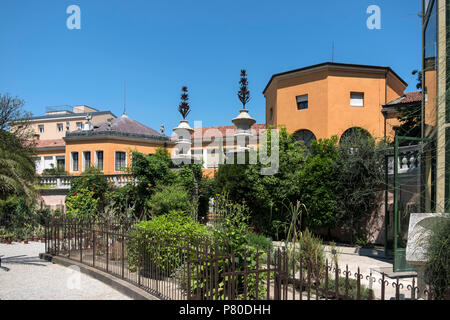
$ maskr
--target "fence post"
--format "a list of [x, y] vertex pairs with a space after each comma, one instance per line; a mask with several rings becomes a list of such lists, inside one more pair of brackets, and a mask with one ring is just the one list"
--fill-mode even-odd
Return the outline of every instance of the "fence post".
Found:
[[121, 269], [122, 280], [124, 277], [124, 253], [125, 245], [125, 241], [123, 233], [122, 234], [122, 241], [121, 248], [122, 246], [121, 259], [121, 268], [122, 270]]
[[109, 229], [107, 224], [106, 227], [106, 272], [109, 272]]
[[83, 229], [81, 225], [81, 224], [80, 222], [79, 235], [79, 239], [80, 255], [80, 263], [82, 263], [83, 249]]
[[191, 300], [191, 274], [190, 257], [190, 246], [188, 241], [186, 241], [187, 253], [187, 300]]
[[92, 228], [93, 245], [93, 267], [95, 267], [95, 263], [96, 251], [96, 240], [95, 229], [95, 225], [94, 228]]

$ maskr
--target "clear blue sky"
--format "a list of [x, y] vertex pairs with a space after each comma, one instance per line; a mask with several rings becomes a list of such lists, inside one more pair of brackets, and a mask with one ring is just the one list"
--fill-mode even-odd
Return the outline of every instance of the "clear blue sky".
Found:
[[[331, 43], [335, 40], [335, 62], [391, 66], [409, 85], [407, 91], [415, 91], [416, 80], [410, 72], [421, 66], [421, 19], [416, 15], [421, 9], [419, 0], [334, 0], [296, 1], [278, 0], [182, 1], [120, 0], [1, 0], [0, 8], [0, 92], [18, 96], [26, 101], [26, 109], [37, 115], [43, 115], [47, 106], [84, 104], [121, 115], [123, 110], [123, 81], [127, 80], [127, 112], [129, 116], [157, 130], [163, 122], [168, 134], [181, 118], [177, 112], [181, 85], [189, 86], [192, 111], [188, 118], [193, 126], [193, 120], [202, 120], [204, 126], [229, 125], [240, 109], [237, 94], [240, 68], [247, 68], [252, 99], [248, 106], [252, 115], [260, 122], [265, 122], [265, 101], [262, 91], [273, 74], [331, 60]], [[373, 4], [381, 7], [382, 30], [370, 30], [366, 27], [367, 7]], [[81, 7], [81, 30], [68, 30], [66, 8], [73, 3]]]

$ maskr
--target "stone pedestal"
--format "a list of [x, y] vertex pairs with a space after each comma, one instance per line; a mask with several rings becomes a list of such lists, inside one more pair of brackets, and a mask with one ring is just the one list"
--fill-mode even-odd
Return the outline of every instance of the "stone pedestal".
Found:
[[418, 286], [420, 290], [418, 298], [423, 298], [423, 291], [428, 288], [425, 282], [424, 273], [429, 238], [435, 225], [439, 223], [444, 219], [450, 218], [450, 215], [437, 213], [412, 213], [410, 217], [408, 233], [408, 239], [406, 251], [406, 260], [408, 264], [417, 265], [418, 271]]

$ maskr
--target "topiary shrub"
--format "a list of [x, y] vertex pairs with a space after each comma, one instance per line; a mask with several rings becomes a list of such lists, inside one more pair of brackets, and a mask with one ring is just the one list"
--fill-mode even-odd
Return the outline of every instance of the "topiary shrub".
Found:
[[190, 198], [187, 191], [181, 186], [177, 185], [166, 185], [159, 188], [159, 190], [155, 192], [147, 203], [147, 205], [151, 212], [152, 216], [158, 216], [169, 213], [171, 211], [177, 211], [188, 212], [191, 205]]
[[434, 231], [429, 239], [427, 254], [427, 261], [425, 267], [425, 278], [432, 290], [434, 298], [438, 300], [450, 300], [450, 219], [446, 219], [443, 223], [436, 224]]

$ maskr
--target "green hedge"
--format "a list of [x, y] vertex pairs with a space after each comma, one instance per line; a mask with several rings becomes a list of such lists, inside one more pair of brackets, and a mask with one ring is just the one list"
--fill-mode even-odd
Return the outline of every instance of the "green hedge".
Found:
[[[128, 258], [128, 262], [130, 270], [136, 270], [139, 264], [139, 257], [140, 259], [141, 273], [154, 276], [157, 267], [158, 274], [172, 275], [173, 271], [180, 267], [185, 259], [184, 253], [187, 246], [194, 248], [197, 243], [208, 238], [210, 233], [207, 227], [196, 222], [184, 212], [176, 211], [170, 211], [170, 213], [155, 217], [151, 220], [138, 223], [130, 233], [127, 242]], [[153, 261], [152, 266], [147, 262]]]

